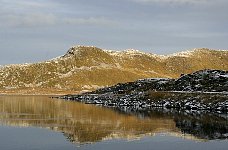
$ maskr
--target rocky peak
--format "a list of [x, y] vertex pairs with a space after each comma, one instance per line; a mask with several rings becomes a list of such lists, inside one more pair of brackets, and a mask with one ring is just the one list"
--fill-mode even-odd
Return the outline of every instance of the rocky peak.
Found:
[[179, 80], [186, 80], [186, 78], [199, 79], [205, 80], [210, 78], [214, 78], [214, 79], [222, 77], [220, 78], [227, 78], [227, 82], [228, 80], [228, 71], [219, 70], [215, 70], [205, 69], [206, 70], [201, 70], [194, 72], [195, 73], [185, 75], [178, 79]]
[[72, 46], [63, 57], [68, 57], [74, 55], [79, 55], [83, 52], [87, 51], [91, 51], [99, 49], [99, 48], [92, 46], [85, 46], [79, 45], [77, 46]]
[[185, 75], [176, 80], [175, 84], [175, 88], [176, 90], [185, 91], [203, 91], [212, 92], [216, 91], [217, 92], [228, 91], [228, 71], [216, 70], [211, 70], [205, 69], [207, 70], [202, 70], [195, 72], [194, 73]]

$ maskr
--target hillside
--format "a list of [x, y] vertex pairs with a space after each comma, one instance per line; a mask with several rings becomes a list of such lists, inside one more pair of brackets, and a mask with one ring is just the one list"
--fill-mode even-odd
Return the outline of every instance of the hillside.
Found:
[[194, 49], [195, 50], [178, 53], [166, 56], [162, 56], [153, 54], [145, 53], [136, 50], [116, 51], [103, 50], [99, 48], [83, 46], [77, 46], [69, 49], [66, 54], [57, 58], [43, 62], [31, 64], [13, 65], [4, 66], [0, 68], [0, 89], [2, 93], [8, 91], [17, 92], [30, 91], [30, 93], [34, 93], [34, 91], [41, 91], [44, 93], [49, 93], [55, 91], [72, 93], [73, 92], [85, 90], [93, 90], [101, 87], [113, 85], [119, 83], [133, 81], [138, 79], [155, 77], [176, 78], [183, 74], [194, 72], [194, 71], [204, 69], [213, 69], [228, 70], [228, 51], [224, 50]]

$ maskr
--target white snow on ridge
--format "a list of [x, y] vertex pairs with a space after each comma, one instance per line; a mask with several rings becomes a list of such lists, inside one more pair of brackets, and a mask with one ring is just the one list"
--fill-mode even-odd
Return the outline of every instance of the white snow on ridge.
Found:
[[130, 55], [134, 55], [143, 54], [147, 54], [138, 50], [132, 49], [126, 49], [128, 50], [124, 50], [123, 52]]
[[47, 61], [44, 62], [49, 62], [54, 61], [52, 62], [58, 63], [58, 59], [59, 60], [65, 55], [60, 55], [62, 56], [58, 56]]
[[[195, 49], [189, 50], [185, 50], [171, 54], [165, 55], [161, 55], [153, 54], [153, 55], [158, 57], [156, 58], [161, 58], [159, 59], [164, 60], [168, 58], [177, 56], [182, 57], [190, 57], [194, 55], [194, 53], [198, 52], [196, 51], [201, 51], [204, 49], [196, 48]], [[207, 49], [208, 51], [223, 52], [228, 52], [228, 50], [217, 50]], [[225, 53], [224, 55], [226, 55]]]
[[160, 56], [155, 54], [142, 52], [143, 51], [132, 49], [129, 49], [120, 51], [110, 50], [102, 50], [112, 56], [123, 57], [139, 56], [142, 55], [151, 57], [156, 58], [160, 58]]
[[142, 52], [138, 50], [131, 49], [127, 49], [127, 50], [120, 51], [110, 50], [104, 50], [105, 52], [113, 56], [124, 56], [131, 55], [129, 56], [135, 55], [139, 55], [140, 54], [145, 55], [146, 54], [147, 56], [147, 53]]
[[[112, 56], [123, 57], [128, 57], [141, 55], [144, 56], [149, 56], [149, 57], [157, 59], [158, 61], [162, 61], [171, 57], [175, 56], [186, 57], [190, 57], [197, 51], [206, 50], [213, 51], [217, 52], [216, 51], [228, 52], [228, 50], [221, 50], [203, 49], [204, 48], [200, 49], [195, 48], [195, 49], [179, 52], [173, 54], [167, 55], [160, 55], [149, 53], [143, 52], [139, 50], [131, 49], [117, 51], [113, 50], [103, 50], [103, 51]], [[81, 48], [97, 48], [94, 46], [90, 46], [76, 45], [78, 46], [73, 46], [69, 49], [65, 55], [62, 55], [52, 59], [45, 61], [41, 62], [37, 62], [33, 64], [46, 63], [53, 63], [51, 62], [57, 63], [60, 61], [58, 60], [67, 59], [62, 56], [72, 53], [76, 54], [79, 53]], [[0, 65], [0, 69], [2, 69], [10, 67], [26, 67], [32, 64], [34, 63], [27, 63], [26, 63], [24, 64], [14, 64], [4, 65]], [[224, 53], [224, 55], [228, 54], [228, 53]]]
[[[103, 50], [107, 53], [113, 56], [131, 56], [140, 55], [144, 55], [155, 58], [160, 60], [164, 60], [169, 58], [172, 57], [176, 56], [185, 57], [189, 57], [193, 55], [196, 51], [201, 50], [200, 49], [196, 49], [196, 48], [192, 50], [183, 51], [167, 55], [161, 55], [150, 53], [143, 52], [139, 50], [131, 49], [123, 50], [123, 51], [107, 50]], [[217, 49], [216, 51], [218, 51]]]
[[0, 66], [0, 69], [8, 68], [15, 67], [26, 67], [32, 64], [33, 63], [26, 63], [22, 64], [10, 64], [2, 66]]
[[199, 49], [194, 49], [192, 50], [183, 51], [175, 53], [168, 55], [166, 55], [166, 58], [176, 56], [184, 57], [188, 57], [192, 56], [195, 52], [195, 51]]

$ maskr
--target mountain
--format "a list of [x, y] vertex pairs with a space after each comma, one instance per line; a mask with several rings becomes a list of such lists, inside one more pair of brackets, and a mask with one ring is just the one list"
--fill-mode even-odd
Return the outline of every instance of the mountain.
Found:
[[157, 55], [148, 53], [144, 53], [136, 50], [114, 51], [101, 49], [96, 47], [82, 46], [76, 46], [70, 48], [65, 55], [43, 62], [31, 64], [11, 65], [0, 67], [0, 89], [1, 93], [13, 92], [20, 93], [26, 92], [31, 93], [37, 92], [42, 93], [66, 92], [68, 93], [79, 92], [85, 90], [93, 90], [99, 88], [117, 84], [120, 83], [133, 81], [138, 79], [155, 77], [176, 78], [180, 76], [180, 74], [185, 74], [204, 69], [213, 69], [228, 70], [228, 51], [224, 50], [196, 49], [165, 56]]

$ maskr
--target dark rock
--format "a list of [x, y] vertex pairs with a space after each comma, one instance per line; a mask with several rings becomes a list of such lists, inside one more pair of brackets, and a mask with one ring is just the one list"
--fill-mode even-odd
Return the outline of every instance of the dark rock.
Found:
[[114, 86], [104, 88], [91, 92], [84, 93], [77, 95], [67, 95], [59, 97], [59, 98], [63, 99], [83, 102], [87, 104], [94, 104], [103, 105], [107, 107], [123, 107], [125, 106], [135, 108], [150, 108], [157, 107], [169, 109], [187, 110], [198, 111], [206, 110], [211, 112], [214, 111], [221, 113], [228, 112], [228, 71], [214, 70], [201, 70], [191, 74], [183, 75], [179, 79], [154, 78], [144, 79], [138, 80], [134, 82], [124, 83], [120, 83]]

